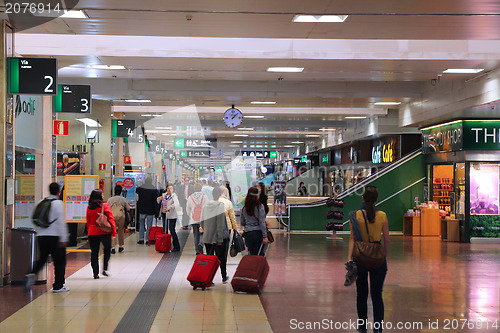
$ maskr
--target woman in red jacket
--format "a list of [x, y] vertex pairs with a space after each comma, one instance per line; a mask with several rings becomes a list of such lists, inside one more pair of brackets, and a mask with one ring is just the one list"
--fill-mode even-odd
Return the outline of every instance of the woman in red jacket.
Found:
[[[112, 237], [116, 237], [116, 226], [110, 205], [103, 200], [103, 192], [100, 190], [93, 190], [89, 199], [89, 204], [87, 209], [86, 222], [87, 227], [89, 244], [91, 249], [91, 267], [92, 265], [94, 279], [99, 279], [99, 264], [98, 259], [100, 244], [102, 241], [104, 254], [104, 259], [102, 275], [107, 276], [108, 264], [111, 253], [111, 245]], [[104, 208], [104, 213], [111, 225], [112, 233], [107, 233], [99, 229], [96, 224], [97, 219], [101, 211], [103, 206]]]

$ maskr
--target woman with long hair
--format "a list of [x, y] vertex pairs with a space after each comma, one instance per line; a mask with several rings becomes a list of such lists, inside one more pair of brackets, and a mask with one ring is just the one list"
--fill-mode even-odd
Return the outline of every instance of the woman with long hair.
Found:
[[243, 236], [245, 239], [248, 250], [251, 255], [259, 255], [259, 250], [262, 244], [268, 244], [267, 231], [265, 220], [266, 214], [263, 204], [259, 200], [259, 192], [257, 188], [251, 187], [248, 191], [245, 200], [245, 204], [241, 213], [241, 224], [244, 228]]
[[[366, 324], [368, 317], [367, 299], [369, 290], [368, 285], [368, 274], [370, 279], [370, 292], [373, 306], [374, 326], [374, 333], [381, 332], [382, 322], [384, 318], [384, 305], [382, 297], [382, 290], [387, 271], [387, 263], [386, 261], [378, 268], [372, 269], [357, 265], [357, 272], [358, 276], [356, 281], [357, 293], [357, 307], [358, 317], [363, 323], [358, 325], [358, 332], [367, 332], [367, 328]], [[378, 192], [375, 186], [367, 186], [362, 197], [363, 204], [362, 209], [356, 212], [356, 217], [363, 242], [380, 242], [383, 235], [383, 241], [386, 257], [389, 251], [390, 244], [388, 222], [387, 217], [385, 213], [376, 209], [375, 203], [378, 199]], [[354, 237], [352, 225], [350, 222], [351, 237], [350, 235], [348, 258], [348, 262], [352, 262], [352, 257], [354, 245]]]
[[163, 221], [163, 231], [169, 230], [172, 237], [173, 247], [172, 252], [176, 252], [180, 251], [180, 245], [177, 234], [175, 229], [178, 217], [180, 216], [182, 219], [183, 212], [177, 195], [174, 191], [174, 185], [167, 185], [166, 192], [161, 195], [158, 200], [161, 204], [161, 213]]
[[[100, 244], [103, 243], [104, 258], [102, 276], [108, 276], [108, 265], [111, 253], [111, 249], [112, 237], [116, 237], [116, 226], [110, 205], [104, 201], [102, 190], [97, 189], [92, 191], [89, 200], [86, 216], [86, 222], [88, 233], [88, 239], [91, 250], [91, 264], [93, 271], [94, 280], [99, 278], [99, 264], [98, 260]], [[111, 225], [111, 232], [105, 232], [98, 228], [96, 222], [102, 211]]]

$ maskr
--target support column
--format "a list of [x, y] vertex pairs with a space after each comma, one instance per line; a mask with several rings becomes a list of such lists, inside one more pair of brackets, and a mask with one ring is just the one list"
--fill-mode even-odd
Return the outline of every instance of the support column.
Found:
[[[123, 177], [124, 173], [124, 151], [123, 146], [124, 142], [123, 138], [115, 138], [115, 177]], [[121, 112], [115, 112], [113, 116], [117, 119], [123, 119], [123, 113]]]

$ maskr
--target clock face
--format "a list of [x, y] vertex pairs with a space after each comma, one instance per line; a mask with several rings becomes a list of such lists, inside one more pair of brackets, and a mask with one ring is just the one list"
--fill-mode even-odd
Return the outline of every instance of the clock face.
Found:
[[235, 108], [230, 108], [225, 112], [224, 117], [224, 121], [228, 127], [235, 127], [239, 126], [242, 122], [243, 117], [242, 112]]

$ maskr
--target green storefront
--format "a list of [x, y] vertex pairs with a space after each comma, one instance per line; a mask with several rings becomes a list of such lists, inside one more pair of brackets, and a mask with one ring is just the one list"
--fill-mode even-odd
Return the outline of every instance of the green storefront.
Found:
[[499, 209], [500, 185], [500, 120], [457, 120], [449, 123], [423, 128], [423, 151], [425, 155], [427, 182], [424, 192], [424, 198], [438, 203], [441, 210], [445, 211], [447, 215], [460, 221], [460, 241], [469, 242], [471, 238], [500, 238], [500, 213]]

